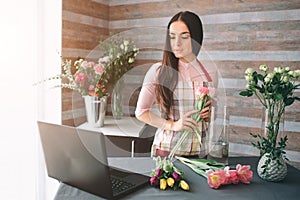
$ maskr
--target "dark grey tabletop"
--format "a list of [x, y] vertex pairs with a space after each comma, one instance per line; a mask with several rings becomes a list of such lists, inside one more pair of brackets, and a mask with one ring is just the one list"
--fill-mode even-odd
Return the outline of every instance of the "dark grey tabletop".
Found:
[[[189, 183], [191, 189], [188, 192], [180, 190], [174, 191], [171, 189], [164, 191], [148, 186], [145, 187], [125, 197], [124, 199], [144, 199], [142, 200], [151, 199], [177, 199], [184, 200], [182, 199], [221, 200], [229, 199], [232, 200], [280, 200], [295, 200], [300, 198], [300, 171], [292, 166], [288, 165], [288, 176], [281, 182], [268, 182], [259, 178], [256, 171], [256, 166], [258, 161], [258, 157], [233, 157], [229, 159], [230, 166], [239, 163], [243, 165], [249, 164], [254, 173], [253, 174], [253, 179], [250, 185], [245, 185], [240, 183], [237, 185], [229, 185], [221, 186], [218, 190], [211, 189], [207, 183], [207, 180], [194, 172], [191, 169], [177, 161], [175, 163], [176, 166], [184, 171], [184, 177]], [[119, 166], [121, 168], [128, 166], [127, 170], [134, 170], [136, 167], [137, 172], [149, 175], [150, 170], [154, 167], [154, 161], [149, 158], [140, 159], [124, 158], [120, 158], [111, 160], [114, 166]], [[98, 197], [62, 183], [61, 183], [54, 200], [98, 200], [103, 199]]]

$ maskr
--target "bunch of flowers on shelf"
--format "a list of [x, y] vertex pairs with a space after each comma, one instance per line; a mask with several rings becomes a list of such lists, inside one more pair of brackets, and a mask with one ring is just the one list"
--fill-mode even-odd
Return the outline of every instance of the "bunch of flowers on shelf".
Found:
[[213, 160], [201, 159], [190, 159], [182, 157], [175, 157], [179, 160], [184, 164], [191, 168], [193, 171], [202, 176], [206, 178], [209, 186], [214, 189], [218, 189], [221, 185], [236, 184], [240, 182], [245, 184], [249, 184], [253, 177], [253, 173], [250, 169], [250, 165], [243, 165], [243, 166], [239, 164], [236, 165], [236, 169], [230, 169], [230, 167], [229, 166], [225, 166]]
[[260, 150], [261, 155], [268, 153], [269, 157], [266, 162], [264, 171], [267, 170], [266, 166], [273, 160], [279, 157], [283, 154], [285, 154], [285, 150], [286, 144], [288, 139], [287, 136], [281, 137], [277, 145], [279, 135], [279, 131], [280, 121], [285, 111], [285, 107], [292, 105], [296, 100], [300, 101], [300, 98], [294, 95], [295, 90], [300, 88], [300, 84], [297, 81], [300, 76], [300, 70], [291, 71], [290, 67], [275, 67], [272, 72], [267, 65], [260, 65], [259, 68], [260, 72], [256, 71], [252, 68], [248, 68], [245, 72], [245, 78], [247, 81], [246, 89], [240, 92], [241, 96], [251, 97], [251, 96], [255, 95], [261, 103], [267, 110], [267, 114], [269, 122], [266, 128], [267, 132], [267, 136], [262, 136], [258, 134], [249, 133], [255, 138], [257, 138], [260, 140], [252, 144]]
[[160, 158], [162, 157], [156, 157], [156, 168], [151, 172], [150, 185], [156, 187], [158, 186], [161, 190], [165, 190], [168, 188], [166, 187], [172, 188], [175, 190], [179, 188], [183, 189], [183, 190], [187, 191], [190, 189], [188, 184], [183, 178], [183, 172], [176, 168], [171, 161], [166, 158], [162, 159]]
[[120, 36], [116, 35], [101, 43], [100, 48], [104, 51], [103, 56], [103, 57], [99, 59], [99, 63], [103, 60], [107, 61], [104, 72], [103, 73], [103, 77], [105, 77], [104, 83], [108, 84], [115, 85], [120, 78], [128, 71], [133, 68], [133, 64], [139, 51], [139, 48], [137, 48], [133, 41], [129, 39], [125, 39]]
[[[195, 97], [196, 101], [195, 99], [194, 109], [197, 110], [199, 110], [199, 112], [193, 114], [191, 117], [193, 119], [198, 123], [199, 123], [203, 121], [203, 118], [200, 117], [200, 113], [205, 107], [207, 102], [211, 99], [209, 87], [199, 87], [201, 86], [194, 88]], [[170, 161], [173, 158], [176, 152], [180, 147], [184, 141], [191, 132], [190, 130], [184, 130], [181, 136], [178, 141], [175, 145], [173, 149], [171, 151], [169, 155]], [[199, 128], [194, 132], [197, 134], [198, 140], [201, 146], [202, 129], [199, 129]]]
[[[100, 98], [107, 95], [106, 85], [100, 83], [103, 78], [103, 75], [107, 62], [101, 61], [103, 62], [96, 63], [91, 61], [87, 61], [82, 59], [77, 59], [72, 66], [72, 60], [67, 60], [62, 64], [64, 71], [64, 73], [54, 78], [67, 79], [68, 83], [62, 83], [59, 87], [68, 88], [77, 91], [83, 96], [96, 96]], [[75, 74], [72, 73], [72, 68], [75, 68]]]

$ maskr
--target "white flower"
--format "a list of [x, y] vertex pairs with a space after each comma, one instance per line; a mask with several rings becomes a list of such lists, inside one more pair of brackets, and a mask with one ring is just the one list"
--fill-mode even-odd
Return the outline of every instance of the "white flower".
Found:
[[129, 45], [129, 41], [128, 40], [124, 40], [124, 42], [123, 42], [125, 46], [128, 46]]
[[108, 56], [103, 57], [99, 58], [98, 63], [108, 63], [110, 61], [110, 57]]
[[245, 72], [245, 74], [250, 75], [252, 75], [254, 71], [252, 68], [247, 68]]
[[285, 67], [285, 71], [288, 72], [290, 71], [290, 67]]
[[251, 82], [253, 80], [253, 76], [251, 75], [246, 75], [245, 78], [248, 82]]
[[250, 89], [250, 84], [246, 84], [246, 88], [249, 89]]
[[120, 47], [123, 51], [124, 48], [124, 45], [122, 44], [121, 43]]
[[128, 60], [128, 64], [129, 62], [130, 64], [134, 62], [134, 58], [129, 58]]
[[274, 70], [276, 73], [281, 73], [279, 74], [284, 73], [285, 69], [282, 67], [275, 67]]
[[268, 77], [265, 77], [264, 79], [265, 83], [268, 83], [272, 80]]
[[267, 72], [269, 68], [268, 67], [268, 66], [264, 64], [265, 65], [260, 65], [259, 68], [261, 71]]

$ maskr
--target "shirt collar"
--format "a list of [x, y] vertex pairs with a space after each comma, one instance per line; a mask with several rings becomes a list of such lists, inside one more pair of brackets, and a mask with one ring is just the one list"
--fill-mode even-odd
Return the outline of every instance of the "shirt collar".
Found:
[[192, 66], [197, 66], [197, 58], [194, 59], [194, 60], [188, 63], [182, 62], [184, 61], [179, 60], [179, 66], [182, 66], [184, 68], [182, 69], [187, 69]]

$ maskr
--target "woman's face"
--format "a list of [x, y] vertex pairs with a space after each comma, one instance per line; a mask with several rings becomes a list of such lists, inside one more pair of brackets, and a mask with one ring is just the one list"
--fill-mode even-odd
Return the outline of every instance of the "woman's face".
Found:
[[169, 32], [170, 36], [170, 42], [172, 51], [177, 58], [184, 62], [189, 62], [196, 58], [192, 51], [192, 44], [189, 30], [185, 23], [181, 21], [174, 21], [170, 26]]

